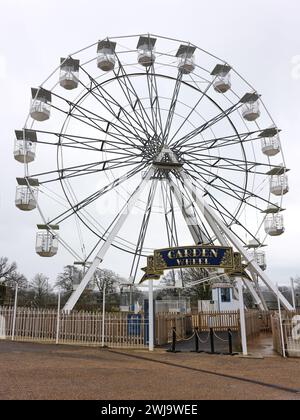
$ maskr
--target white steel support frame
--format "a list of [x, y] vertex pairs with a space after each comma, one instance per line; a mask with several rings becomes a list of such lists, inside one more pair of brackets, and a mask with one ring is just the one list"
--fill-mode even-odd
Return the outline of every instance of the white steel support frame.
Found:
[[285, 359], [286, 357], [285, 342], [284, 337], [283, 324], [281, 307], [279, 294], [280, 294], [279, 288], [277, 283], [276, 288], [277, 286], [277, 298], [278, 310], [280, 326], [281, 343], [282, 351], [282, 355]]
[[[204, 217], [208, 222], [214, 232], [221, 231], [223, 236], [227, 239], [230, 244], [240, 253], [248, 265], [249, 271], [255, 273], [274, 294], [276, 296], [277, 294], [281, 303], [287, 311], [292, 311], [293, 307], [276, 287], [255, 261], [253, 259], [234, 234], [216, 214], [214, 210], [208, 205], [202, 197], [198, 194], [199, 190], [190, 180], [187, 175], [182, 176], [181, 174], [180, 178], [192, 197], [194, 197], [197, 205]], [[256, 295], [259, 301], [260, 300], [257, 294]]]
[[144, 189], [148, 181], [151, 179], [155, 172], [155, 168], [151, 167], [145, 176], [140, 184], [130, 198], [124, 207], [123, 210], [109, 234], [106, 240], [102, 245], [88, 270], [80, 283], [77, 288], [72, 294], [64, 307], [64, 311], [72, 311], [75, 305], [83, 292], [92, 278], [99, 265], [100, 265], [109, 248], [118, 234], [128, 217], [137, 200]]
[[[179, 188], [173, 181], [169, 179], [168, 182], [173, 191], [178, 204], [182, 211], [183, 216], [187, 224], [194, 241], [197, 245], [198, 241], [196, 226], [200, 229], [196, 217], [190, 217], [185, 214], [182, 204], [182, 195]], [[242, 278], [243, 282], [253, 297], [256, 303], [261, 310], [265, 310], [266, 306], [265, 302], [260, 298], [252, 284], [247, 278]], [[230, 244], [223, 235], [218, 226], [213, 223], [213, 219], [206, 213], [206, 218], [213, 231], [217, 238], [221, 246], [227, 246]], [[202, 230], [201, 232], [204, 239], [208, 242], [210, 241], [206, 236]], [[238, 297], [238, 293], [234, 289], [236, 297]]]
[[241, 278], [242, 277], [237, 277], [236, 279], [238, 287], [239, 301], [240, 324], [241, 330], [241, 334], [242, 348], [243, 356], [248, 356], [247, 339], [246, 327], [245, 314], [245, 308], [243, 294], [243, 282]]
[[201, 233], [203, 238], [206, 242], [209, 242], [209, 240], [203, 231], [200, 227], [195, 214], [193, 217], [187, 215], [184, 208], [183, 209], [182, 195], [180, 190], [176, 184], [169, 178], [167, 180], [171, 190], [172, 190], [176, 199], [177, 203], [180, 208], [182, 212], [182, 214], [190, 232], [192, 237], [195, 244], [198, 244], [199, 240], [198, 234], [197, 230], [202, 232]]
[[[247, 281], [249, 284], [251, 286], [254, 292], [259, 298], [261, 302], [262, 306], [262, 309], [260, 306], [260, 309], [264, 311], [268, 311], [268, 307], [263, 295], [259, 287], [258, 282], [258, 277], [250, 268], [249, 273], [251, 274], [252, 282], [250, 280], [246, 279], [245, 278], [245, 283], [246, 287], [248, 287], [246, 283]], [[250, 292], [252, 291], [248, 288], [248, 289]], [[254, 286], [255, 284], [256, 288]]]
[[154, 351], [154, 308], [153, 289], [153, 280], [149, 280], [148, 282], [149, 286], [148, 285], [149, 289], [149, 351]]
[[296, 309], [296, 298], [295, 293], [294, 280], [295, 279], [291, 278], [291, 285], [292, 299], [294, 311], [296, 311], [297, 307]]

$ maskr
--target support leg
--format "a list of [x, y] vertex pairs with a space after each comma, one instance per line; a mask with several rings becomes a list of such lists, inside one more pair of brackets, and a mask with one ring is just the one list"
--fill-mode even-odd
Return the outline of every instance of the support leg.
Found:
[[239, 302], [240, 322], [241, 333], [242, 347], [243, 355], [246, 356], [248, 355], [247, 342], [246, 328], [245, 315], [245, 308], [243, 296], [243, 282], [241, 278], [237, 278], [238, 289], [239, 297]]
[[153, 280], [149, 280], [149, 351], [154, 351], [154, 310], [153, 291]]

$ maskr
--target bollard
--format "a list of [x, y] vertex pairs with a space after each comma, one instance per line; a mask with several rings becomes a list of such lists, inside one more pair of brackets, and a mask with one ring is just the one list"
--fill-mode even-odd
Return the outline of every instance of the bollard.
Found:
[[214, 341], [214, 337], [213, 328], [210, 328], [210, 338], [211, 350], [211, 354], [215, 354]]
[[232, 335], [232, 333], [231, 329], [228, 329], [228, 334], [229, 350], [229, 354], [232, 355], [233, 353]]
[[173, 327], [172, 332], [172, 342], [171, 349], [169, 350], [167, 350], [167, 352], [176, 353], [176, 327]]
[[196, 326], [194, 330], [195, 338], [195, 350], [190, 351], [192, 352], [199, 353], [199, 341], [198, 334], [199, 328], [197, 327]]
[[175, 354], [176, 350], [176, 327], [173, 328], [172, 339], [172, 352], [174, 352]]

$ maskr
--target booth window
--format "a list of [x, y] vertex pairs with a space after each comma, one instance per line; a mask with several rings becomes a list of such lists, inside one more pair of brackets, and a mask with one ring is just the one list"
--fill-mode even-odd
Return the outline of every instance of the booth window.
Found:
[[221, 301], [224, 303], [228, 302], [227, 303], [231, 301], [231, 297], [230, 290], [229, 288], [222, 288], [221, 291]]

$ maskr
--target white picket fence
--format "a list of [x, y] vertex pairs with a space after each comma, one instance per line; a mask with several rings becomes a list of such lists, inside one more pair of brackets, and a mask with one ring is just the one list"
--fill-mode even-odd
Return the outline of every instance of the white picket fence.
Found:
[[14, 324], [14, 311], [12, 307], [0, 307], [0, 339], [13, 339], [17, 341], [34, 341], [50, 343], [71, 344], [94, 346], [100, 346], [103, 344], [108, 347], [143, 348], [148, 345], [148, 322], [143, 315], [139, 315], [124, 313], [106, 313], [104, 317], [104, 330], [103, 327], [102, 313], [82, 312], [76, 312], [66, 313], [61, 311], [58, 318], [58, 312], [55, 310], [24, 308], [18, 308], [16, 312], [15, 327]]

